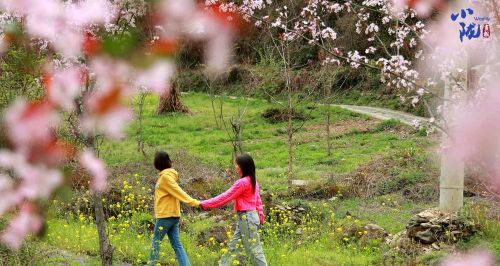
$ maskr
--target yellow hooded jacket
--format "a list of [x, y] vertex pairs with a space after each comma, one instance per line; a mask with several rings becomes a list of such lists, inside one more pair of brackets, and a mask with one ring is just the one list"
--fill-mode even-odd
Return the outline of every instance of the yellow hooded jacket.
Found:
[[160, 172], [155, 188], [155, 199], [154, 206], [155, 218], [180, 217], [180, 201], [181, 201], [193, 207], [199, 206], [199, 201], [192, 198], [185, 192], [179, 186], [176, 181], [178, 180], [178, 175], [177, 171], [171, 168], [169, 168]]

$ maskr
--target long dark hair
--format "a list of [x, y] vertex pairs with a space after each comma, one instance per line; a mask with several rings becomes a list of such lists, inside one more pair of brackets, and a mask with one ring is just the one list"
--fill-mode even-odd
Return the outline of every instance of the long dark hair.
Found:
[[172, 167], [172, 163], [169, 156], [166, 152], [162, 151], [158, 151], [155, 153], [154, 164], [155, 168], [160, 171], [162, 171], [164, 170]]
[[253, 160], [251, 156], [247, 154], [242, 154], [237, 157], [235, 161], [242, 171], [242, 177], [250, 176], [253, 191], [255, 191], [256, 186], [256, 182], [255, 165]]

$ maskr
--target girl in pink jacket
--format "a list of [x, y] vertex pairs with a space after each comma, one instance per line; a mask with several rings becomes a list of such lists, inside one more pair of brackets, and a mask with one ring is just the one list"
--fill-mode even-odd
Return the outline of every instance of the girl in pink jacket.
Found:
[[260, 241], [260, 237], [258, 232], [259, 224], [264, 223], [264, 217], [258, 184], [256, 180], [255, 171], [255, 165], [251, 155], [244, 154], [237, 157], [235, 167], [236, 171], [241, 178], [234, 183], [232, 187], [225, 192], [211, 199], [200, 202], [201, 208], [205, 210], [222, 206], [234, 199], [234, 208], [237, 213], [238, 219], [236, 229], [231, 239], [227, 245], [228, 251], [224, 254], [219, 262], [219, 265], [231, 265], [232, 261], [232, 255], [236, 249], [236, 245], [240, 237], [247, 254], [251, 259], [253, 265], [261, 266], [267, 264]]

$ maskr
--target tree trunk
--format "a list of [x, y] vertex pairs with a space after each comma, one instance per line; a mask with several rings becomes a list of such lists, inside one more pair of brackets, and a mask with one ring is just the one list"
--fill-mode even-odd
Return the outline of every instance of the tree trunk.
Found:
[[177, 88], [177, 86], [175, 82], [173, 82], [170, 90], [169, 93], [166, 93], [160, 96], [159, 103], [158, 108], [157, 106], [156, 114], [159, 115], [169, 112], [174, 112], [189, 113], [189, 109], [184, 105], [182, 103], [179, 96], [179, 92]]
[[327, 121], [326, 125], [327, 137], [326, 135], [327, 141], [327, 156], [330, 157], [331, 155], [331, 151], [332, 147], [331, 142], [331, 138], [330, 121], [331, 116], [330, 111], [330, 106], [328, 103], [327, 108]]
[[293, 177], [293, 137], [294, 133], [293, 122], [293, 111], [292, 94], [291, 89], [289, 89], [288, 96], [288, 124], [287, 129], [288, 139], [287, 144], [288, 142], [288, 177], [290, 181], [290, 184]]
[[[111, 266], [113, 261], [113, 257], [114, 247], [110, 244], [107, 233], [107, 226], [104, 214], [104, 210], [102, 202], [102, 194], [98, 192], [93, 191], [91, 194], [92, 198], [92, 204], [94, 208], [95, 220], [96, 227], [97, 227], [99, 243], [101, 262], [103, 266]], [[96, 142], [94, 137], [88, 136], [85, 139], [85, 146], [90, 149], [96, 150]]]
[[[111, 266], [112, 264], [114, 248], [109, 241], [106, 229], [107, 228], [102, 201], [102, 194], [95, 192], [91, 192], [92, 204], [94, 208], [95, 218], [95, 222], [98, 233], [101, 262], [103, 266]], [[76, 106], [75, 113], [77, 119], [72, 122], [70, 122], [75, 139], [80, 141], [86, 148], [98, 151], [97, 143], [94, 135], [86, 135], [82, 133], [80, 128], [76, 122], [82, 117], [83, 111], [83, 99], [86, 94], [92, 91], [91, 84], [88, 77], [87, 80], [86, 87], [82, 97], [81, 97], [75, 101]]]
[[108, 239], [106, 228], [106, 222], [103, 209], [101, 193], [93, 192], [92, 197], [94, 207], [95, 215], [95, 222], [97, 227], [99, 239], [100, 254], [101, 260], [103, 266], [111, 266], [113, 261], [113, 257], [114, 247], [110, 243]]
[[241, 121], [241, 114], [239, 113], [237, 118], [233, 117], [230, 121], [231, 126], [233, 135], [233, 155], [234, 159], [239, 155], [243, 153], [242, 143], [241, 136], [241, 128], [242, 130]]
[[142, 153], [144, 157], [148, 157], [145, 151], [145, 144], [143, 126], [143, 117], [144, 105], [146, 94], [144, 93], [140, 93], [139, 98], [138, 104], [139, 110], [138, 120], [139, 124], [137, 131], [137, 150], [141, 152]]

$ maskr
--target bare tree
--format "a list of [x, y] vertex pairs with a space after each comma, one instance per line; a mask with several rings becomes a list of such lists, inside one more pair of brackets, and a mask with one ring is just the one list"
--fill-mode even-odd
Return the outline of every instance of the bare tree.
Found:
[[[95, 221], [98, 233], [101, 261], [103, 266], [111, 266], [113, 261], [114, 248], [111, 244], [108, 237], [107, 226], [106, 220], [104, 214], [104, 209], [102, 203], [102, 194], [95, 191], [91, 193], [92, 199], [92, 204], [94, 209]], [[96, 156], [99, 156], [99, 136], [85, 134], [81, 131], [77, 121], [81, 119], [68, 119], [75, 140], [80, 142], [88, 149], [95, 151]], [[91, 92], [93, 88], [91, 83], [87, 81], [86, 87], [80, 98], [76, 102], [76, 108], [73, 116], [69, 117], [81, 118], [83, 111], [83, 100], [86, 95]]]
[[247, 109], [247, 105], [242, 109], [239, 107], [236, 115], [231, 116], [230, 120], [229, 118], [230, 129], [226, 124], [225, 120], [222, 120], [225, 129], [231, 141], [233, 148], [232, 159], [231, 164], [237, 156], [243, 153], [242, 135], [241, 135], [243, 127], [243, 118]]
[[145, 158], [147, 155], [145, 151], [145, 143], [144, 136], [143, 123], [144, 109], [145, 99], [147, 95], [147, 93], [143, 91], [142, 90], [139, 94], [137, 101], [138, 111], [138, 126], [136, 134], [137, 144], [137, 150], [142, 153]]
[[207, 91], [211, 98], [211, 105], [215, 123], [217, 128], [222, 129], [224, 125], [223, 109], [224, 103], [224, 96], [218, 89], [217, 82], [218, 82], [217, 78], [214, 79], [206, 77], [205, 80]]

